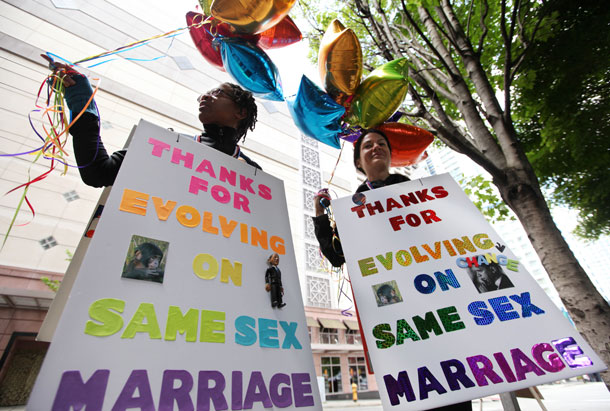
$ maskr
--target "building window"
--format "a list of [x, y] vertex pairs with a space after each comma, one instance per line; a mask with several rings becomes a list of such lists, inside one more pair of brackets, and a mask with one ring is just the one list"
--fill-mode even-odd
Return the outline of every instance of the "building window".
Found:
[[322, 357], [321, 360], [322, 375], [324, 376], [325, 386], [325, 391], [327, 394], [338, 393], [342, 392], [341, 371], [340, 361], [340, 357]]
[[301, 135], [302, 142], [312, 147], [318, 148], [318, 141], [312, 138], [302, 134]]
[[321, 173], [311, 168], [304, 167], [302, 168], [303, 176], [303, 183], [317, 190], [321, 189]]
[[308, 298], [308, 306], [318, 307], [329, 308], [331, 307], [330, 300], [330, 287], [329, 280], [315, 277], [311, 276], [307, 276]]
[[78, 6], [76, 1], [74, 0], [52, 0], [53, 5], [57, 8], [60, 9], [66, 9], [79, 10], [79, 6]]
[[305, 237], [309, 239], [315, 240], [316, 239], [315, 235], [315, 231], [313, 222], [312, 217], [306, 214], [304, 215], [305, 233]]
[[302, 161], [306, 164], [313, 167], [318, 168], [320, 167], [319, 156], [319, 155], [318, 151], [310, 148], [306, 146], [301, 146], [302, 150]]
[[181, 70], [194, 70], [195, 68], [190, 61], [188, 57], [184, 56], [172, 56], [172, 58], [176, 64], [180, 69]]
[[357, 345], [361, 344], [360, 332], [357, 330], [353, 330], [350, 329], [346, 330], [346, 343], [349, 344], [357, 344]]
[[52, 235], [48, 237], [43, 239], [39, 241], [40, 244], [44, 250], [50, 249], [51, 248], [57, 245], [57, 242]]
[[338, 344], [339, 340], [338, 335], [339, 337], [338, 329], [334, 328], [321, 328], [320, 331], [320, 343], [325, 344]]
[[266, 110], [269, 114], [272, 114], [279, 111], [277, 107], [272, 102], [263, 100], [262, 101], [261, 103]]
[[67, 202], [71, 202], [79, 199], [80, 198], [78, 194], [75, 190], [73, 190], [62, 194], [64, 198]]
[[314, 197], [316, 196], [316, 192], [310, 190], [304, 189], [303, 190], [303, 205], [305, 209], [310, 211], [314, 211]]
[[308, 326], [307, 329], [308, 327], [308, 332], [310, 344], [312, 341], [312, 327]]
[[323, 271], [322, 260], [320, 253], [319, 247], [313, 244], [305, 243], [306, 261], [306, 266], [307, 270], [312, 271]]
[[368, 384], [366, 370], [365, 357], [348, 357], [348, 361], [350, 380], [350, 384], [355, 383], [357, 384], [359, 390], [368, 390]]

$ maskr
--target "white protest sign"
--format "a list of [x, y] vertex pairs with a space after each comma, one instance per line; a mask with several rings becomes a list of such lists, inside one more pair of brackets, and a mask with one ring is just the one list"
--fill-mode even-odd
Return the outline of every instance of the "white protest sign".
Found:
[[365, 198], [349, 197], [333, 201], [333, 207], [367, 344], [385, 409], [420, 409], [441, 406], [602, 370], [606, 367], [595, 353], [557, 308], [450, 176], [446, 174], [363, 192]]
[[[28, 410], [52, 409], [121, 410], [135, 408], [146, 410], [231, 410], [272, 408], [303, 409], [321, 409], [297, 272], [283, 184], [280, 180], [224, 154], [146, 122], [142, 121], [138, 127], [79, 272], [28, 404]], [[270, 293], [264, 288], [268, 256], [278, 253], [286, 306], [280, 309], [271, 307]]]

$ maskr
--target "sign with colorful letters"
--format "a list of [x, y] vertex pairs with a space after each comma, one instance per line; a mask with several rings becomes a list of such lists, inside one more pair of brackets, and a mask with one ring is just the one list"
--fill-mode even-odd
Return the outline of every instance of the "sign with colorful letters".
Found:
[[341, 239], [365, 337], [377, 380], [384, 409], [421, 409], [441, 406], [602, 370], [606, 367], [595, 353], [557, 308], [450, 176], [446, 174], [381, 188], [333, 201], [333, 209]]
[[[283, 184], [280, 180], [219, 152], [143, 121], [139, 125], [73, 287], [29, 402], [28, 409], [70, 410], [84, 407], [88, 410], [122, 410], [136, 408], [147, 410], [233, 410], [275, 408], [298, 409], [321, 409], [298, 277]], [[265, 275], [272, 254], [278, 254], [285, 307], [272, 307], [270, 293], [266, 290]]]

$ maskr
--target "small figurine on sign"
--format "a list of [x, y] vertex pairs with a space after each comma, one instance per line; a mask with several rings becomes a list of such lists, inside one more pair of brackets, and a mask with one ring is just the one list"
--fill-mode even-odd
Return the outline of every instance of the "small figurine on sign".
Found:
[[267, 260], [269, 267], [266, 271], [265, 278], [265, 288], [267, 292], [270, 292], [271, 300], [271, 306], [275, 308], [283, 308], [286, 304], [282, 299], [284, 293], [283, 290], [281, 278], [281, 272], [278, 267], [279, 261], [279, 255], [275, 252]]

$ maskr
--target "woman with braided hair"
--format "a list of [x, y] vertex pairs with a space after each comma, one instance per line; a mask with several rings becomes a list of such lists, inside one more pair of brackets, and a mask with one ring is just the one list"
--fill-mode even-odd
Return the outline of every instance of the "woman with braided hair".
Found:
[[[254, 130], [257, 119], [257, 107], [252, 93], [232, 83], [225, 83], [203, 94], [197, 99], [199, 106], [199, 119], [203, 125], [204, 131], [194, 139], [199, 142], [243, 161], [256, 168], [261, 169], [259, 165], [241, 152], [238, 142], [244, 138], [248, 130]], [[73, 139], [76, 162], [87, 167], [79, 168], [82, 180], [88, 185], [96, 187], [113, 185], [127, 150], [120, 150], [109, 155], [100, 138], [100, 123], [95, 102], [93, 99], [82, 115], [70, 129]], [[65, 90], [65, 98], [72, 117], [81, 112], [93, 93], [89, 80], [69, 66], [50, 60], [46, 55], [42, 55], [56, 72], [61, 72]]]

